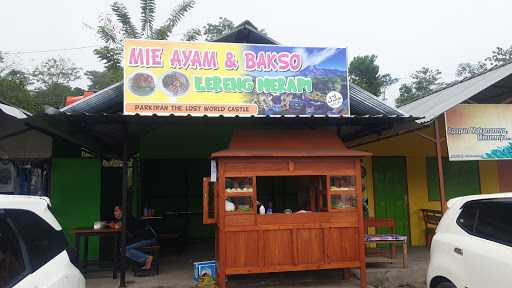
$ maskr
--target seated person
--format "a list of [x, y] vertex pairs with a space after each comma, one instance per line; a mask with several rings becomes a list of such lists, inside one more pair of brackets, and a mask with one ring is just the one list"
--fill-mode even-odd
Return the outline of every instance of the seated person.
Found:
[[[147, 225], [143, 222], [134, 218], [129, 212], [126, 216], [127, 245], [126, 248], [126, 257], [142, 265], [142, 270], [150, 270], [153, 262], [153, 256], [146, 254], [139, 250], [139, 248], [151, 246], [157, 244], [155, 232]], [[107, 226], [111, 228], [115, 229], [119, 229], [123, 226], [122, 219], [123, 212], [120, 206], [114, 206], [114, 213], [115, 221]]]

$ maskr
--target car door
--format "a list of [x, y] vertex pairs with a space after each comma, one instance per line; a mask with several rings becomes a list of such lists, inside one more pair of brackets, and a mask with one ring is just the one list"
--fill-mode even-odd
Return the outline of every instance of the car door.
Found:
[[454, 252], [464, 259], [463, 264], [467, 283], [464, 285], [468, 288], [490, 287], [497, 288], [511, 288], [512, 277], [512, 199], [485, 199], [470, 204], [475, 206], [476, 213], [473, 226], [471, 231], [466, 231], [471, 235], [460, 241], [458, 247], [454, 248]]
[[29, 268], [26, 261], [26, 258], [23, 252], [23, 247], [20, 241], [19, 235], [7, 218], [4, 210], [0, 209], [0, 287], [12, 287], [24, 279], [29, 273]]
[[70, 261], [66, 250], [67, 246], [67, 241], [62, 230], [56, 230], [47, 222], [32, 211], [20, 209], [5, 209], [8, 220], [16, 231], [18, 231], [19, 239], [24, 252], [27, 265], [31, 272], [27, 275], [16, 284], [15, 288], [34, 288], [41, 287], [54, 288], [77, 287], [84, 287], [85, 283], [79, 271]]

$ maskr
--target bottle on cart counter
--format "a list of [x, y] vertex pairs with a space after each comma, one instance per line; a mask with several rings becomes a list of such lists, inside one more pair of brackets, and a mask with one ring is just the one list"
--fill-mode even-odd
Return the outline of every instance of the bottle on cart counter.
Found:
[[264, 206], [262, 204], [259, 209], [259, 214], [261, 215], [265, 215], [265, 213], [266, 211]]

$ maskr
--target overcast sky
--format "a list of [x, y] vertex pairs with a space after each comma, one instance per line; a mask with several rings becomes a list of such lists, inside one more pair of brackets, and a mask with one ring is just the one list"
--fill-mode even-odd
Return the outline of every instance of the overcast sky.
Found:
[[[247, 18], [260, 28], [264, 28], [271, 37], [285, 45], [348, 47], [349, 57], [366, 54], [377, 54], [381, 72], [390, 73], [402, 82], [409, 82], [409, 75], [422, 66], [441, 69], [445, 81], [453, 80], [458, 62], [475, 62], [488, 56], [496, 46], [509, 47], [512, 43], [511, 30], [512, 26], [512, 0], [477, 1], [465, 0], [441, 0], [419, 1], [412, 0], [374, 1], [364, 0], [342, 1], [323, 0], [307, 1], [261, 0], [255, 1], [197, 0], [197, 5], [175, 31], [174, 39], [180, 39], [182, 33], [194, 26], [201, 26], [208, 22], [214, 22], [221, 16], [229, 18], [237, 24]], [[60, 55], [71, 59], [85, 70], [103, 68], [92, 52], [93, 46], [101, 44], [92, 30], [84, 24], [96, 25], [101, 14], [108, 13], [111, 0], [54, 0], [50, 1], [26, 0], [4, 2], [0, 14], [0, 52], [19, 52], [86, 47], [91, 48], [46, 52], [9, 54], [10, 59], [27, 69], [45, 58]], [[157, 26], [163, 21], [167, 14], [178, 1], [157, 0]], [[138, 26], [139, 0], [123, 1], [128, 7]], [[74, 84], [85, 88], [87, 81], [83, 80]], [[398, 85], [395, 86], [388, 94], [396, 93]]]

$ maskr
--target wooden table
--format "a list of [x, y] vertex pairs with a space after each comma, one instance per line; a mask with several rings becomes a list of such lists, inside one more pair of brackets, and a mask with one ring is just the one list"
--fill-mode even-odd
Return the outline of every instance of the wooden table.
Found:
[[[402, 267], [407, 269], [407, 260], [408, 256], [407, 243], [407, 236], [405, 236], [394, 234], [381, 234], [377, 235], [365, 235], [365, 242], [368, 244], [372, 243], [379, 244], [392, 244], [390, 245], [400, 244], [402, 245], [403, 251]], [[384, 262], [382, 261], [372, 261], [372, 259], [367, 258], [367, 262]], [[394, 248], [391, 253], [391, 258], [395, 257], [394, 256]]]
[[83, 267], [84, 271], [87, 267], [88, 261], [88, 237], [114, 237], [114, 243], [113, 266], [113, 279], [117, 279], [118, 257], [119, 253], [118, 244], [119, 237], [122, 231], [118, 229], [104, 228], [100, 229], [86, 228], [75, 228], [70, 231], [75, 237], [75, 248], [77, 249], [79, 266], [80, 268], [80, 246], [81, 238], [84, 237], [84, 244]]

